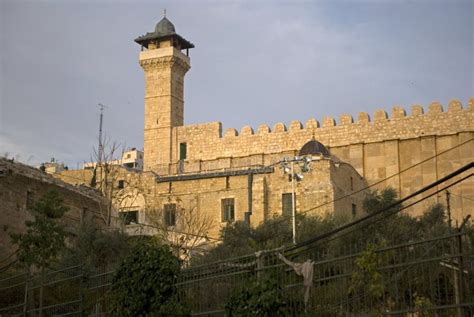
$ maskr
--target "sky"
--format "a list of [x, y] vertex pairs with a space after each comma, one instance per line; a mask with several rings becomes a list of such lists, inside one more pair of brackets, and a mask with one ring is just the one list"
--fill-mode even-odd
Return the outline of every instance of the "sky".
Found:
[[130, 1], [80, 0], [46, 1], [0, 0], [0, 156], [7, 156], [32, 165], [55, 159], [75, 168], [90, 160], [98, 141], [99, 115], [98, 102], [106, 105], [104, 116], [104, 132], [109, 139], [128, 147], [143, 148], [144, 74], [138, 63], [139, 45], [132, 41], [140, 35], [153, 31], [166, 9], [168, 19], [174, 23], [177, 33], [196, 45], [190, 50], [191, 68], [185, 78], [185, 124], [221, 121], [224, 129], [250, 125], [255, 129], [261, 124], [289, 123], [298, 119], [304, 124], [310, 117], [322, 121], [327, 116], [333, 116], [337, 121], [340, 114], [352, 114], [355, 119], [361, 110], [373, 114], [376, 109], [384, 109], [390, 114], [393, 105], [405, 106], [409, 115], [411, 105], [420, 104], [426, 107], [432, 102], [440, 101], [446, 109], [450, 99], [458, 99], [466, 106], [468, 99], [474, 96], [474, 1], [469, 0], [291, 1]]

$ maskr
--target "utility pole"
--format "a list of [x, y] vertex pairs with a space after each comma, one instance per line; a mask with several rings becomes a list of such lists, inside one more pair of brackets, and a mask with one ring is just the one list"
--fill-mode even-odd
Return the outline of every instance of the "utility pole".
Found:
[[[280, 163], [284, 173], [286, 174], [290, 174], [290, 178], [292, 191], [291, 193], [292, 201], [292, 240], [294, 245], [296, 245], [296, 203], [295, 182], [303, 179], [302, 173], [308, 172], [310, 169], [310, 164], [312, 160], [312, 156], [305, 156], [301, 157], [296, 155], [294, 158], [290, 159], [284, 158]], [[299, 167], [300, 171], [299, 173], [295, 172], [295, 162]]]
[[292, 160], [291, 165], [291, 173], [292, 193], [292, 230], [293, 244], [296, 245], [296, 212], [295, 193], [295, 178], [294, 167], [294, 163]]
[[99, 137], [98, 156], [98, 164], [101, 165], [103, 153], [102, 133], [103, 120], [103, 116], [104, 108], [106, 108], [106, 106], [101, 103], [98, 104], [100, 110], [100, 114], [99, 131]]

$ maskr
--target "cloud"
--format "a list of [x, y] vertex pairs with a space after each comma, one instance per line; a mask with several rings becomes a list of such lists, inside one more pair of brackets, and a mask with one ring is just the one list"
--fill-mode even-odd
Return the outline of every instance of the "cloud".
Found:
[[185, 123], [222, 121], [225, 127], [256, 126], [261, 123], [289, 122], [295, 119], [305, 121], [312, 117], [337, 116], [342, 113], [372, 112], [379, 107], [387, 109], [394, 104], [428, 103], [436, 99], [444, 103], [453, 97], [466, 101], [472, 94], [474, 68], [473, 63], [472, 2], [374, 1], [362, 2], [333, 1], [303, 2], [206, 1], [124, 2], [41, 2], [3, 1], [0, 15], [2, 52], [0, 65], [2, 146], [27, 158], [33, 154], [37, 160], [48, 160], [52, 155], [72, 165], [89, 159], [98, 134], [98, 102], [109, 106], [105, 113], [104, 130], [112, 139], [131, 146], [142, 147], [144, 78], [137, 61], [140, 48], [132, 39], [153, 29], [165, 6], [178, 32], [197, 46], [191, 52], [191, 69], [187, 75], [185, 86]]

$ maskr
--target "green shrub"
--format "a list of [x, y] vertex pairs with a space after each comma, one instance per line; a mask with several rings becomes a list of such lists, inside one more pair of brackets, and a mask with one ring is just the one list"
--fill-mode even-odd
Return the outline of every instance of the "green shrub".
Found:
[[111, 293], [111, 310], [113, 316], [190, 316], [189, 310], [178, 301], [175, 283], [180, 270], [180, 265], [179, 261], [171, 252], [168, 246], [151, 242], [147, 242], [137, 246], [124, 260], [121, 264], [113, 279]]

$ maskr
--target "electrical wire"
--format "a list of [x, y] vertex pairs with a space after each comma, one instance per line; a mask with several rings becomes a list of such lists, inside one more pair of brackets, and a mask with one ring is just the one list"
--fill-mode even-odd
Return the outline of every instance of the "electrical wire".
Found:
[[[295, 250], [304, 246], [331, 236], [346, 229], [354, 226], [357, 224], [362, 223], [369, 219], [373, 218], [378, 215], [397, 206], [410, 199], [458, 175], [474, 167], [474, 162], [472, 162], [430, 184], [399, 200], [380, 210], [373, 213], [360, 218], [330, 231], [326, 233], [321, 234], [296, 245], [287, 249], [287, 251]], [[464, 180], [472, 176], [472, 173], [461, 180]], [[453, 183], [456, 184], [460, 181]]]
[[[385, 182], [390, 179], [420, 165], [438, 157], [463, 145], [474, 140], [474, 138], [470, 138], [472, 139], [467, 140], [452, 147], [444, 151], [440, 152], [435, 155], [425, 159], [385, 178], [369, 185], [363, 188], [342, 196], [332, 200], [315, 206], [300, 212], [295, 217], [299, 217], [309, 212], [323, 207], [334, 203], [341, 200], [357, 194], [365, 191], [373, 187]], [[282, 220], [276, 221], [270, 225], [275, 225], [288, 220], [293, 216], [284, 216]]]
[[[411, 203], [398, 209], [388, 213], [383, 213], [383, 216], [374, 220], [365, 225], [370, 226], [385, 219], [394, 215], [419, 203], [452, 187], [456, 185], [461, 182], [462, 182], [471, 177], [474, 176], [474, 172], [450, 184], [443, 187], [443, 188], [439, 189], [434, 192]], [[329, 242], [347, 235], [361, 229], [358, 227], [354, 227], [352, 230], [345, 232], [327, 240]], [[385, 212], [385, 207], [384, 210]]]
[[474, 203], [474, 199], [472, 198], [470, 198], [456, 194], [455, 194], [451, 192], [450, 193], [449, 191], [450, 195], [455, 196], [459, 198], [464, 199], [471, 201], [473, 201]]
[[[143, 223], [137, 223], [136, 225], [144, 227], [148, 227], [165, 231], [173, 233], [177, 233], [180, 234], [193, 236], [206, 239], [218, 241], [222, 241], [222, 239], [216, 238], [209, 236], [204, 235], [200, 235], [192, 233], [170, 229]], [[123, 221], [123, 219], [119, 217], [115, 216], [111, 216], [111, 218], [117, 219], [121, 221]], [[90, 211], [93, 213], [97, 213], [98, 212]]]
[[[464, 145], [469, 142], [473, 141], [474, 139], [471, 138], [448, 149], [444, 151], [440, 152], [435, 155], [425, 159], [385, 178], [369, 185], [363, 188], [345, 195], [319, 205], [310, 208], [298, 213], [296, 216], [300, 216], [312, 211], [349, 197], [365, 191], [388, 180], [409, 170], [437, 157]], [[156, 229], [182, 234], [194, 236], [217, 241], [222, 241], [222, 239], [208, 236], [202, 236], [187, 232], [183, 232], [175, 230], [172, 230], [142, 223], [143, 224], [137, 224], [143, 227], [150, 227]], [[282, 219], [274, 222], [269, 225], [276, 225], [286, 221], [291, 217], [286, 216]], [[199, 194], [211, 193], [216, 192], [226, 191], [226, 189], [219, 189], [210, 191], [200, 192]], [[235, 188], [230, 190], [243, 190], [248, 188], [242, 187], [240, 188]], [[270, 165], [270, 166], [274, 166], [280, 164], [277, 162]], [[103, 214], [97, 212], [91, 211], [93, 213], [98, 214], [104, 216]], [[119, 217], [113, 216], [111, 218], [120, 219]], [[173, 193], [176, 195], [184, 195], [179, 193]]]

